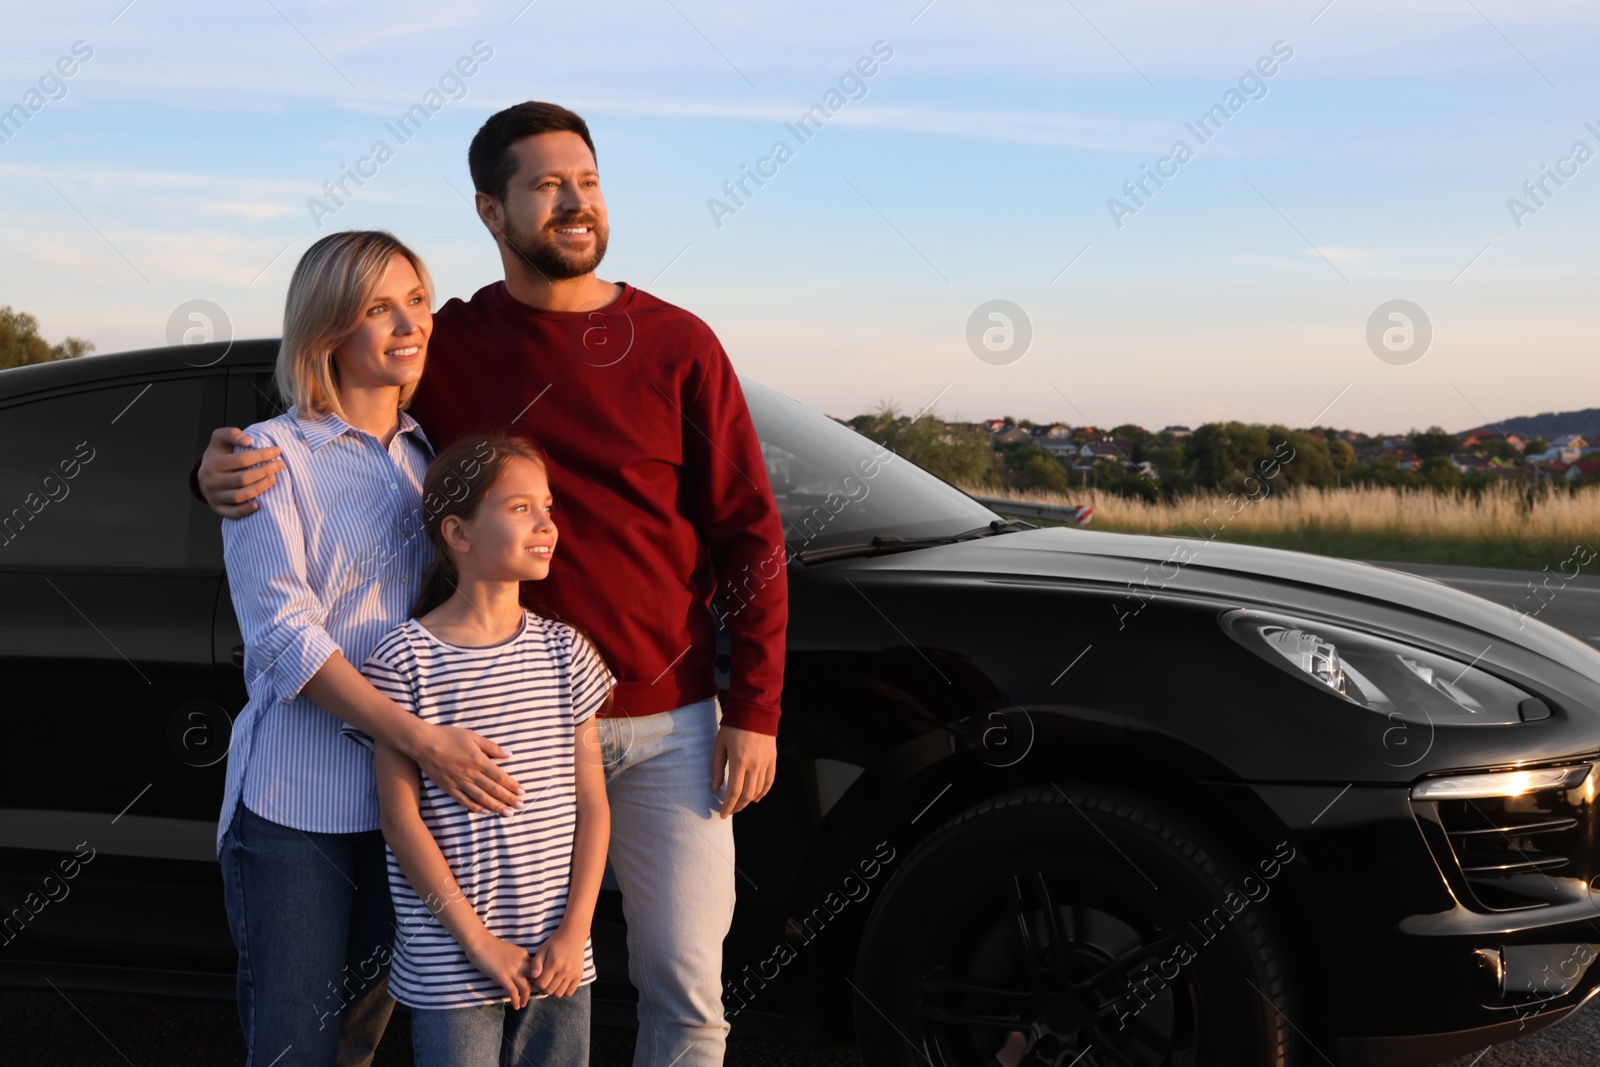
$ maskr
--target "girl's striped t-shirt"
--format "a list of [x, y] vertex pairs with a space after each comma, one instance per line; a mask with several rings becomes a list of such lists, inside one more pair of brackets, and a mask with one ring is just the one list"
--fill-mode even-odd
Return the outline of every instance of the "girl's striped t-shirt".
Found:
[[[617, 680], [593, 645], [571, 626], [525, 611], [518, 635], [492, 647], [461, 647], [441, 641], [413, 618], [384, 635], [360, 670], [378, 690], [428, 722], [465, 728], [491, 739], [511, 753], [500, 765], [527, 790], [523, 810], [507, 815], [469, 812], [423, 774], [420, 812], [469, 903], [492, 934], [534, 953], [557, 929], [565, 912], [576, 819], [574, 727], [592, 716]], [[389, 980], [390, 995], [410, 1008], [453, 1008], [508, 1001], [502, 987], [481, 973], [407, 880], [393, 853], [387, 849], [388, 876], [397, 929]], [[582, 985], [595, 980], [592, 943], [585, 940]], [[346, 724], [343, 733], [370, 746], [367, 736]]]

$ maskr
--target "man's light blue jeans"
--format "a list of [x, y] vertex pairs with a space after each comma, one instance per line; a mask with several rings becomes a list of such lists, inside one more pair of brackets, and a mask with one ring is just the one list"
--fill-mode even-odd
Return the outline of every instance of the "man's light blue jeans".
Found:
[[639, 994], [635, 1067], [721, 1067], [729, 1025], [724, 1017], [721, 980], [723, 942], [730, 928], [735, 901], [733, 816], [724, 819], [718, 814], [728, 786], [712, 791], [711, 757], [722, 714], [719, 699], [713, 697], [669, 711], [635, 717], [609, 716], [598, 720], [611, 816], [610, 863], [621, 890], [626, 924], [630, 980]]

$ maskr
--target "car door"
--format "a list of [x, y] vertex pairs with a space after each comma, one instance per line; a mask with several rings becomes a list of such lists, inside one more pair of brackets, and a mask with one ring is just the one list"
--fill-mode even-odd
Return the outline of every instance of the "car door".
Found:
[[211, 630], [223, 579], [219, 520], [188, 494], [187, 471], [224, 413], [227, 373], [219, 368], [98, 382], [12, 399], [0, 408], [0, 711], [0, 937], [7, 959], [122, 966], [230, 954], [213, 846], [227, 742], [228, 713], [220, 706]]

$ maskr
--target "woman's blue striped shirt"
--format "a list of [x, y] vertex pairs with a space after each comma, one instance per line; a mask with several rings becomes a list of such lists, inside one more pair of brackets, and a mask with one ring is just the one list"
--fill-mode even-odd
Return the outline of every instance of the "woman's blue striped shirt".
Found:
[[302, 688], [336, 650], [358, 668], [388, 631], [406, 618], [433, 553], [422, 524], [421, 485], [434, 451], [418, 423], [404, 412], [387, 450], [378, 438], [330, 412], [303, 414], [293, 407], [285, 414], [246, 428], [255, 447], [279, 446], [284, 466], [251, 515], [222, 522], [227, 580], [245, 644], [245, 674], [249, 700], [233, 725], [217, 839], [218, 851], [238, 800], [262, 817], [300, 830], [335, 833], [371, 830], [381, 826], [370, 752], [340, 737], [341, 721], [303, 695]]

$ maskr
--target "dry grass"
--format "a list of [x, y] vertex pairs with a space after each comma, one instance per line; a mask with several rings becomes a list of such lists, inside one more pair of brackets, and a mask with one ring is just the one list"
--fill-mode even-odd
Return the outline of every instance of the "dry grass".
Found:
[[[1003, 492], [965, 488], [974, 496], [999, 496], [1028, 503], [1094, 506], [1092, 528], [1106, 531], [1180, 535], [1271, 546], [1349, 558], [1508, 567], [1537, 570], [1557, 566], [1584, 545], [1579, 561], [1600, 551], [1600, 485], [1573, 492], [1540, 492], [1529, 509], [1522, 484], [1493, 483], [1480, 497], [1427, 490], [1372, 488], [1273, 490], [1253, 500], [1244, 495], [1211, 494], [1187, 498], [1175, 504], [1154, 503], [1093, 489], [1065, 492]], [[1600, 574], [1600, 561], [1584, 569]]]

